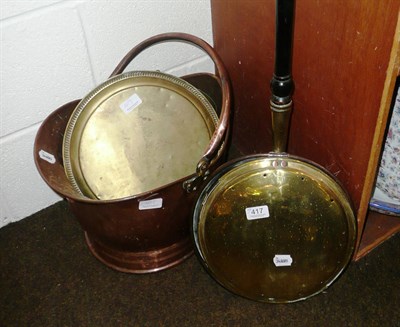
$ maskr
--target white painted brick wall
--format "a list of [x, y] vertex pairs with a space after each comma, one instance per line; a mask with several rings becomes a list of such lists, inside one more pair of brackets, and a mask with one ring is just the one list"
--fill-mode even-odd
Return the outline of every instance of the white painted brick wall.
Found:
[[[167, 32], [184, 32], [196, 35], [212, 44], [211, 14], [209, 0], [130, 0], [120, 1], [83, 0], [69, 1], [51, 0], [35, 1], [19, 0], [7, 1], [1, 0], [0, 5], [1, 52], [0, 133], [0, 201], [1, 208], [0, 227], [28, 216], [60, 200], [58, 196], [44, 183], [36, 169], [33, 159], [33, 146], [36, 133], [42, 121], [54, 110], [65, 103], [82, 97], [97, 85], [105, 80], [125, 54], [140, 41], [157, 34]], [[139, 56], [127, 69], [156, 69], [174, 74], [178, 76], [199, 71], [213, 71], [211, 61], [199, 50], [189, 45], [178, 43], [168, 43], [152, 47]]]

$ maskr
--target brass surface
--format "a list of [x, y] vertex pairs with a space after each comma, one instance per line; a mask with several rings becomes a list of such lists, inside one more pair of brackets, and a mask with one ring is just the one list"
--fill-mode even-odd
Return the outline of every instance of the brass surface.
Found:
[[[221, 284], [232, 292], [253, 300], [272, 303], [293, 302], [305, 299], [322, 291], [336, 279], [349, 262], [354, 248], [356, 232], [355, 218], [346, 194], [331, 176], [310, 162], [291, 156], [270, 154], [241, 160], [229, 165], [213, 177], [201, 194], [195, 209], [193, 226], [195, 242], [198, 253], [210, 274]], [[268, 206], [270, 217], [248, 220], [245, 211], [247, 207]], [[290, 255], [293, 261], [290, 266], [276, 266], [273, 259], [277, 255]]]
[[[63, 155], [66, 173], [68, 178], [76, 190], [89, 197], [104, 200], [121, 198], [146, 192], [166, 185], [194, 173], [197, 165], [207, 147], [218, 120], [216, 113], [202, 93], [188, 83], [173, 76], [157, 72], [128, 72], [110, 79], [95, 89], [83, 99], [72, 114], [66, 130], [63, 145]], [[138, 103], [124, 111], [119, 107], [132, 97]]]
[[281, 105], [270, 101], [270, 107], [272, 119], [273, 148], [273, 152], [277, 153], [281, 153], [286, 152], [288, 139], [289, 127], [290, 120], [293, 103], [291, 100], [288, 104]]

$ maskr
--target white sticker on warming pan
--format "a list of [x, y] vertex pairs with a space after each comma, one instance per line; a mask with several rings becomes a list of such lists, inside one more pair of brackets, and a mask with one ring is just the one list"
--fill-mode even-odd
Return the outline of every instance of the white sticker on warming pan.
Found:
[[39, 157], [44, 160], [52, 164], [54, 164], [56, 161], [55, 156], [43, 150], [40, 150], [39, 153]]
[[262, 205], [264, 206], [249, 207], [245, 209], [246, 215], [247, 220], [254, 220], [258, 219], [267, 218], [269, 217], [269, 210], [267, 205]]
[[120, 108], [124, 113], [128, 114], [142, 103], [142, 101], [139, 96], [135, 93], [122, 103], [120, 104]]
[[276, 254], [274, 258], [273, 257], [273, 261], [276, 267], [289, 266], [291, 266], [293, 261], [291, 255], [283, 254]]
[[155, 199], [140, 201], [139, 204], [139, 210], [145, 210], [161, 208], [162, 207], [163, 199], [161, 198], [155, 198]]

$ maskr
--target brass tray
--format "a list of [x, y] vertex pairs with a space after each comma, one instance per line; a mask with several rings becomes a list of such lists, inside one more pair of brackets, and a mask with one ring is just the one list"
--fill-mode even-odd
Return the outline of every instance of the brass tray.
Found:
[[147, 192], [176, 181], [194, 173], [198, 162], [205, 151], [218, 122], [218, 117], [210, 103], [200, 91], [182, 79], [161, 72], [145, 71], [134, 71], [118, 75], [108, 80], [96, 88], [81, 100], [72, 114], [67, 125], [63, 141], [63, 158], [66, 175], [76, 191], [88, 197], [103, 200], [118, 199]]

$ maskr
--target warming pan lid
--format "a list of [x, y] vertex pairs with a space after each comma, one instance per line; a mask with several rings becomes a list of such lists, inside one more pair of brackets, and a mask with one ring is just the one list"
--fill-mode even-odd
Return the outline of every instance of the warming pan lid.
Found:
[[222, 166], [211, 176], [209, 181], [200, 194], [195, 206], [193, 220], [193, 230], [196, 250], [207, 270], [219, 283], [232, 292], [255, 301], [274, 303], [285, 303], [303, 300], [323, 291], [338, 278], [351, 259], [354, 249], [356, 234], [356, 226], [354, 214], [346, 193], [329, 172], [314, 163], [292, 155], [270, 153], [239, 158]]
[[195, 172], [197, 163], [206, 149], [217, 124], [218, 117], [212, 106], [200, 91], [182, 79], [161, 72], [145, 71], [134, 71], [118, 75], [104, 82], [83, 98], [70, 117], [63, 140], [63, 157], [66, 174], [76, 191], [91, 198], [103, 200], [117, 199], [148, 192], [181, 179]]

